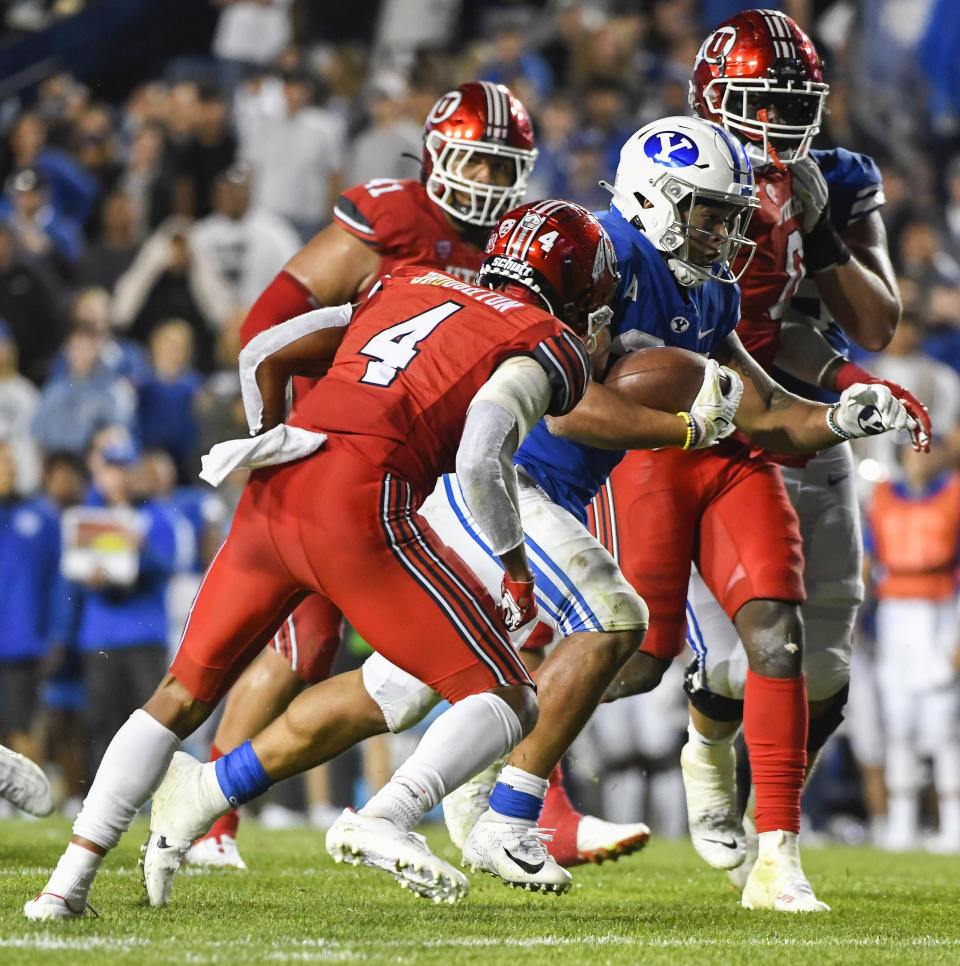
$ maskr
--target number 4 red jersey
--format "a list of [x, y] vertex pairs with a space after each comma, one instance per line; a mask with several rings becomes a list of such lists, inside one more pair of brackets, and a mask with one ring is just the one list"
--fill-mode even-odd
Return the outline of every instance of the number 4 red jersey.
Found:
[[420, 265], [441, 269], [467, 282], [474, 281], [483, 256], [479, 248], [465, 241], [437, 205], [431, 201], [422, 183], [410, 180], [375, 179], [349, 189], [340, 196], [333, 210], [334, 219], [338, 225], [374, 249], [382, 257], [380, 275], [390, 274], [401, 265]]
[[329, 371], [302, 399], [290, 423], [307, 429], [354, 436], [357, 454], [414, 484], [425, 496], [441, 474], [452, 471], [469, 403], [500, 363], [513, 355], [529, 355], [542, 365], [553, 389], [548, 413], [560, 416], [574, 407], [584, 393], [589, 376], [589, 360], [585, 347], [574, 333], [548, 312], [495, 291], [470, 286], [440, 271], [406, 268], [383, 280], [383, 286], [355, 314]]

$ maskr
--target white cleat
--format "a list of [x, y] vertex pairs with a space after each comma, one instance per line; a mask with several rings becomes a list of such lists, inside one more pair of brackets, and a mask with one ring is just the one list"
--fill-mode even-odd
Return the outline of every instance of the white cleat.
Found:
[[759, 841], [753, 817], [755, 804], [752, 791], [743, 819], [743, 825], [745, 833], [745, 859], [737, 868], [727, 871], [727, 875], [730, 882], [737, 891], [742, 893], [748, 878], [757, 860], [759, 848]]
[[195, 842], [184, 857], [183, 863], [193, 868], [230, 868], [240, 870], [247, 870], [247, 866], [239, 852], [236, 839], [229, 835], [223, 834], [219, 836], [207, 836]]
[[68, 920], [82, 918], [88, 911], [95, 917], [100, 917], [95, 909], [87, 903], [83, 902], [72, 906], [64, 897], [47, 892], [42, 892], [36, 898], [25, 903], [23, 910], [25, 917], [34, 921], [49, 921], [57, 919], [64, 919]]
[[711, 749], [689, 742], [681, 749], [681, 766], [686, 798], [689, 830], [694, 848], [707, 864], [718, 869], [733, 869], [743, 863], [745, 855], [745, 833], [737, 806], [736, 777], [736, 753], [733, 744], [718, 746]]
[[0, 744], [0, 796], [27, 813], [37, 817], [43, 817], [53, 812], [53, 799], [50, 783], [41, 768], [28, 758]]
[[476, 776], [450, 792], [442, 801], [444, 820], [452, 842], [458, 849], [462, 849], [470, 832], [489, 807], [489, 799], [505, 760], [499, 758]]
[[168, 905], [174, 876], [196, 839], [207, 832], [220, 813], [213, 813], [204, 803], [201, 791], [200, 772], [204, 764], [185, 753], [176, 751], [164, 778], [152, 799], [149, 836], [141, 851], [140, 863], [144, 885], [150, 905], [155, 907]]
[[650, 837], [650, 829], [645, 823], [612, 823], [591, 815], [582, 815], [577, 828], [576, 845], [579, 860], [599, 864], [608, 859], [616, 861], [619, 857], [631, 854], [644, 848]]
[[335, 861], [378, 869], [389, 873], [404, 888], [421, 897], [430, 899], [436, 903], [456, 903], [469, 893], [469, 880], [458, 870], [431, 852], [423, 836], [412, 832], [404, 832], [388, 819], [361, 815], [348, 808], [328, 830], [326, 836], [326, 850]]
[[802, 870], [796, 833], [781, 831], [762, 833], [759, 839], [759, 856], [746, 881], [741, 900], [743, 907], [749, 909], [769, 909], [788, 912], [830, 912], [830, 907], [816, 898], [810, 884]]
[[473, 871], [483, 871], [500, 878], [505, 884], [533, 891], [542, 891], [563, 894], [571, 888], [572, 877], [547, 851], [544, 841], [551, 838], [549, 831], [519, 822], [513, 822], [488, 810], [484, 818], [475, 824], [463, 847], [463, 864]]

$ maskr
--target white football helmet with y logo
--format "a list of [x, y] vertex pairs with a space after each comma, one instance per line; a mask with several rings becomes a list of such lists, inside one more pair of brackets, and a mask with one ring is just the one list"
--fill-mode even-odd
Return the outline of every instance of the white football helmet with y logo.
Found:
[[[711, 278], [733, 284], [745, 271], [756, 245], [745, 236], [753, 209], [759, 207], [753, 170], [742, 145], [719, 126], [699, 118], [675, 116], [654, 121], [633, 134], [622, 147], [614, 185], [600, 182], [612, 195], [612, 206], [668, 258], [667, 263], [677, 280], [684, 286], [697, 286]], [[691, 256], [691, 235], [703, 230], [690, 225], [690, 216], [697, 205], [708, 205], [722, 212], [723, 231], [713, 263], [708, 266]], [[751, 250], [736, 278], [729, 271], [742, 247]]]

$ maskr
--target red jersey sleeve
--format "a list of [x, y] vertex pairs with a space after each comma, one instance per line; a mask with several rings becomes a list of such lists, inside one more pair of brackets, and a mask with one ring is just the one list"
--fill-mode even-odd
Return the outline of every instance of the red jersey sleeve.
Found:
[[571, 331], [565, 330], [541, 340], [534, 350], [533, 355], [546, 372], [552, 388], [552, 396], [547, 413], [552, 416], [562, 416], [572, 410], [584, 395], [590, 376], [590, 360], [585, 346]]
[[339, 226], [375, 249], [382, 252], [393, 247], [396, 238], [410, 218], [408, 194], [415, 183], [391, 179], [375, 179], [352, 187], [341, 194], [333, 208], [333, 216]]

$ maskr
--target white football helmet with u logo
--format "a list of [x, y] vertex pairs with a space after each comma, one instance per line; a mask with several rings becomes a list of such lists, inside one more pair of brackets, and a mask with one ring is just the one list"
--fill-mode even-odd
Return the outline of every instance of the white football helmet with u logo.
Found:
[[[676, 116], [653, 121], [632, 135], [622, 147], [614, 185], [600, 182], [613, 195], [612, 206], [668, 257], [667, 264], [681, 285], [696, 286], [712, 278], [730, 284], [740, 279], [755, 250], [755, 244], [745, 236], [752, 211], [759, 206], [752, 167], [742, 145], [719, 126], [699, 118]], [[725, 210], [717, 257], [710, 266], [692, 258], [690, 242], [692, 233], [703, 230], [689, 225], [690, 216], [696, 205], [712, 205]], [[746, 255], [735, 276], [731, 266], [742, 250]]]

